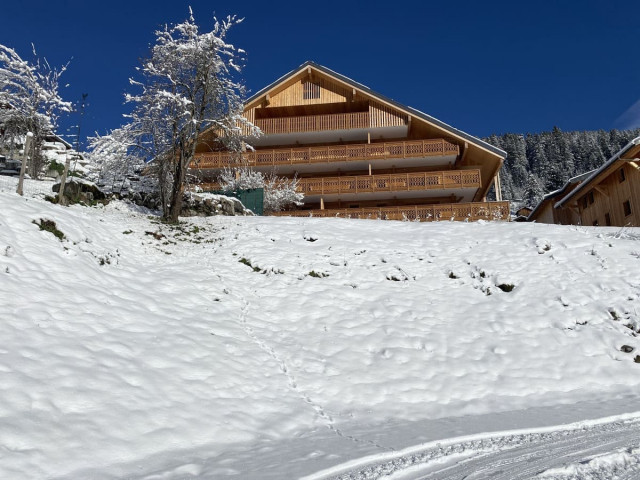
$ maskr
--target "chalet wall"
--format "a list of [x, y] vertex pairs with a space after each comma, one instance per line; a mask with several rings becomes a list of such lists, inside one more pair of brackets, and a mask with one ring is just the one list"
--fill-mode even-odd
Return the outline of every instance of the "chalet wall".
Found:
[[408, 120], [408, 116], [405, 114], [383, 104], [371, 101], [369, 106], [370, 120], [370, 125], [372, 128], [390, 126], [402, 126], [407, 124]]
[[537, 214], [536, 223], [554, 224], [555, 222], [553, 205], [553, 201], [549, 202], [549, 200], [541, 209], [541, 211]]
[[[621, 166], [615, 170], [599, 184], [577, 199], [582, 224], [586, 226], [594, 225], [607, 226], [606, 216], [608, 213], [611, 226], [640, 226], [640, 171], [626, 162], [621, 162]], [[624, 208], [624, 202], [629, 202], [631, 209], [631, 215], [625, 215]], [[625, 180], [621, 182], [620, 171], [624, 172]]]
[[[283, 90], [272, 95], [270, 99], [269, 107], [279, 107], [333, 103], [346, 102], [349, 98], [351, 94], [347, 89], [327, 80], [323, 78], [316, 78], [310, 79], [308, 77], [296, 81]], [[307, 82], [319, 86], [319, 98], [304, 98], [305, 86]]]

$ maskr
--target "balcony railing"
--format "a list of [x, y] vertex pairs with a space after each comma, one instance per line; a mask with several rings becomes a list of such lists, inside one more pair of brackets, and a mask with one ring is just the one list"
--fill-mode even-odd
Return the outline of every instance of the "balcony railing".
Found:
[[[482, 186], [481, 181], [480, 170], [458, 170], [434, 172], [418, 172], [414, 173], [353, 176], [308, 178], [299, 179], [297, 191], [309, 195], [319, 195], [374, 192], [411, 191], [438, 190], [464, 188], [478, 188]], [[199, 187], [205, 191], [210, 190], [217, 191], [222, 188], [218, 183], [201, 183]]]
[[261, 129], [264, 134], [282, 134], [303, 132], [341, 130], [370, 128], [370, 112], [357, 112], [355, 113], [333, 114], [288, 117], [257, 119], [255, 123]]
[[509, 209], [509, 202], [476, 202], [472, 203], [442, 204], [394, 207], [347, 209], [303, 210], [280, 212], [272, 214], [278, 216], [313, 217], [333, 217], [363, 219], [401, 220], [410, 221], [446, 221], [509, 220], [510, 216]]
[[455, 188], [481, 188], [480, 170], [453, 170], [451, 171], [429, 172], [362, 176], [329, 177], [300, 179], [298, 183], [298, 191], [308, 195], [319, 195], [349, 193], [379, 192], [425, 190], [439, 190]]
[[460, 147], [442, 139], [422, 140], [365, 144], [343, 145], [301, 148], [259, 150], [242, 154], [225, 152], [201, 153], [196, 155], [195, 168], [204, 169], [216, 169], [244, 165], [252, 167], [322, 163], [343, 162], [384, 159], [425, 157], [438, 156], [458, 156]]

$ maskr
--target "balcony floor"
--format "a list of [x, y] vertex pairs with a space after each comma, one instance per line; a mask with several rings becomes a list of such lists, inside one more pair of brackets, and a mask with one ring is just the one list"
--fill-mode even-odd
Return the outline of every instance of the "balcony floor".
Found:
[[303, 201], [306, 204], [318, 204], [321, 197], [325, 203], [342, 202], [353, 202], [382, 200], [395, 199], [418, 199], [437, 198], [454, 196], [464, 202], [471, 202], [473, 199], [478, 189], [476, 186], [469, 188], [461, 188], [430, 190], [391, 191], [328, 194], [322, 195], [305, 194]]
[[367, 142], [370, 133], [372, 140], [385, 139], [389, 140], [406, 138], [408, 134], [408, 126], [401, 126], [374, 128], [321, 131], [299, 132], [292, 133], [274, 134], [264, 135], [256, 139], [254, 138], [247, 139], [247, 143], [255, 147], [260, 148], [270, 146], [292, 146], [308, 144], [320, 144], [325, 143], [358, 141]]

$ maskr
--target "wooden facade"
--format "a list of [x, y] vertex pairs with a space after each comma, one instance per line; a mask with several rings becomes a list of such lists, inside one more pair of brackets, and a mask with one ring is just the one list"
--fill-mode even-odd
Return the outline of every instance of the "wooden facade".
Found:
[[542, 202], [528, 218], [542, 223], [575, 224], [590, 226], [627, 226], [636, 227], [640, 226], [640, 137], [631, 142], [601, 167], [579, 177], [579, 182], [567, 191], [562, 191], [562, 196], [554, 195], [555, 202]]
[[[497, 202], [491, 214], [486, 201], [487, 192], [494, 183], [506, 153], [422, 113], [394, 102], [345, 77], [317, 64], [308, 62], [255, 94], [245, 105], [245, 117], [262, 131], [262, 136], [244, 138], [251, 147], [245, 153], [229, 153], [216, 148], [215, 132], [206, 132], [199, 140], [194, 171], [201, 179], [203, 189], [215, 188], [216, 177], [222, 169], [243, 166], [265, 172], [275, 171], [279, 176], [299, 179], [299, 191], [305, 194], [304, 204], [296, 215], [354, 216], [357, 209], [370, 218], [373, 210], [390, 209], [386, 214], [376, 214], [378, 218], [408, 218], [421, 220], [451, 218], [463, 220], [508, 218], [508, 203]], [[354, 214], [339, 213], [345, 208]], [[326, 209], [326, 215], [316, 213]], [[497, 197], [501, 201], [499, 187]]]

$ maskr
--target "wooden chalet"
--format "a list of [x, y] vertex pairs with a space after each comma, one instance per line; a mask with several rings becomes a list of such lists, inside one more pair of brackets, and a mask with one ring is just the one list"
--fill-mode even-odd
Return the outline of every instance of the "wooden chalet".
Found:
[[579, 224], [587, 226], [640, 226], [640, 136], [629, 143], [598, 169], [583, 175], [581, 181], [552, 206], [559, 221], [553, 223], [572, 224]]
[[573, 190], [580, 185], [583, 180], [589, 176], [592, 172], [588, 172], [574, 177], [568, 180], [563, 187], [553, 192], [548, 193], [529, 214], [526, 220], [532, 222], [551, 224], [558, 224], [562, 225], [579, 224], [580, 220], [579, 213], [576, 209], [564, 208], [555, 208], [557, 202], [563, 198]]
[[[210, 130], [199, 139], [195, 167], [202, 178], [204, 189], [215, 188], [212, 183], [223, 168], [244, 165], [263, 172], [274, 170], [278, 176], [299, 178], [298, 188], [304, 195], [304, 205], [296, 210], [279, 213], [283, 215], [427, 220], [446, 220], [509, 219], [509, 203], [501, 201], [498, 173], [506, 155], [503, 151], [421, 112], [393, 101], [346, 77], [313, 62], [307, 62], [257, 93], [245, 103], [244, 116], [262, 131], [263, 136], [245, 139], [256, 150], [238, 154], [215, 150], [215, 136]], [[486, 202], [487, 193], [494, 184], [498, 202]]]

